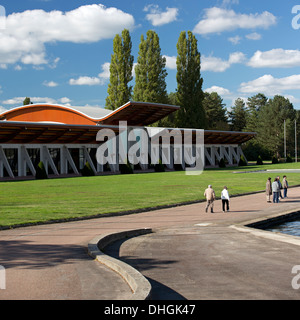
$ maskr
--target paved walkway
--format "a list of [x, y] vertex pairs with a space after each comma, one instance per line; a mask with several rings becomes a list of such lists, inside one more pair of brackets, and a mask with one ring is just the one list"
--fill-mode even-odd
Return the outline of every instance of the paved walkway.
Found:
[[0, 300], [9, 299], [128, 299], [131, 295], [131, 291], [125, 282], [113, 272], [89, 257], [86, 250], [88, 242], [97, 235], [141, 228], [155, 228], [154, 234], [137, 237], [111, 247], [111, 252], [135, 266], [149, 279], [153, 286], [153, 299], [160, 299], [300, 299], [300, 291], [292, 288], [291, 283], [293, 276], [291, 272], [293, 265], [300, 265], [299, 239], [295, 237], [287, 237], [291, 243], [278, 241], [272, 232], [269, 239], [264, 236], [265, 232], [253, 234], [250, 229], [238, 229], [230, 227], [247, 221], [299, 209], [300, 197], [300, 188], [291, 188], [289, 192], [289, 198], [278, 204], [266, 203], [264, 193], [232, 198], [230, 213], [222, 213], [220, 200], [215, 202], [215, 214], [205, 213], [205, 203], [201, 203], [123, 216], [101, 218], [75, 222], [54, 224], [0, 231], [0, 265], [4, 266], [6, 271], [6, 290], [0, 290]]

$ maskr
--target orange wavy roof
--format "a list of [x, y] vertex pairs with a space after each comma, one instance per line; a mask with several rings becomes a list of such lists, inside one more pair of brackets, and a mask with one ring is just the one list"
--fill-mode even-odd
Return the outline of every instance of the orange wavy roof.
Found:
[[33, 104], [12, 109], [0, 114], [0, 120], [23, 122], [50, 122], [74, 125], [95, 125], [100, 124], [111, 125], [115, 125], [119, 124], [119, 121], [127, 121], [127, 124], [133, 126], [147, 126], [163, 118], [173, 112], [179, 109], [178, 106], [141, 102], [134, 102], [130, 101], [117, 109], [113, 111], [107, 110], [108, 109], [85, 107], [69, 107], [60, 105], [46, 104]]

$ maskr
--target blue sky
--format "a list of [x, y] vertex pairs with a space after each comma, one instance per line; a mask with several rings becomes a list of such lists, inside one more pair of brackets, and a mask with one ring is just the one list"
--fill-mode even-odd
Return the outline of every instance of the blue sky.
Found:
[[111, 57], [114, 36], [125, 28], [130, 30], [133, 46], [132, 54], [137, 62], [140, 37], [150, 29], [155, 30], [159, 36], [162, 54], [167, 58], [167, 92], [174, 92], [176, 88], [176, 46], [180, 32], [191, 30], [196, 35], [201, 56], [201, 72], [204, 80], [202, 89], [209, 92], [216, 91], [220, 94], [229, 109], [237, 97], [246, 98], [261, 92], [270, 97], [279, 94], [289, 98], [296, 109], [300, 109], [300, 27], [300, 8], [296, 7], [297, 1], [220, 0], [210, 1], [203, 0], [145, 1], [103, 0], [99, 2], [78, 0], [67, 1], [59, 0], [1, 0], [0, 4], [5, 11], [5, 19], [0, 20], [0, 109], [8, 109], [21, 105], [25, 96], [29, 96], [34, 103], [56, 103], [74, 106], [95, 106], [104, 107], [109, 79], [109, 64]]

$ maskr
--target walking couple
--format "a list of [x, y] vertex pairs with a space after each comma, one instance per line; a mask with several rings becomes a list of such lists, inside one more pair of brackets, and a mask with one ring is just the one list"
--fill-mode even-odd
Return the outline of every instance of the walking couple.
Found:
[[[208, 185], [208, 188], [205, 190], [204, 195], [206, 198], [207, 202], [205, 212], [208, 212], [209, 207], [211, 207], [211, 213], [213, 213], [214, 202], [215, 198], [215, 193], [212, 187], [212, 185]], [[222, 207], [223, 212], [225, 212], [225, 207], [226, 205], [226, 210], [229, 211], [229, 202], [230, 200], [228, 191], [226, 186], [225, 185], [221, 193]]]

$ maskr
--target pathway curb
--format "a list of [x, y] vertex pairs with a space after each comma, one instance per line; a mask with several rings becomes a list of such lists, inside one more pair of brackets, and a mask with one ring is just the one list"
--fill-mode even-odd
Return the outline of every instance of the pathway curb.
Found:
[[124, 262], [107, 255], [103, 251], [105, 247], [114, 242], [123, 239], [151, 233], [154, 232], [149, 228], [144, 228], [146, 229], [141, 229], [125, 231], [117, 233], [101, 235], [94, 238], [89, 242], [88, 247], [88, 254], [96, 260], [101, 263], [108, 267], [117, 273], [127, 282], [133, 293], [130, 300], [147, 300], [151, 299], [151, 294], [152, 288], [150, 282], [138, 271], [134, 268]]

